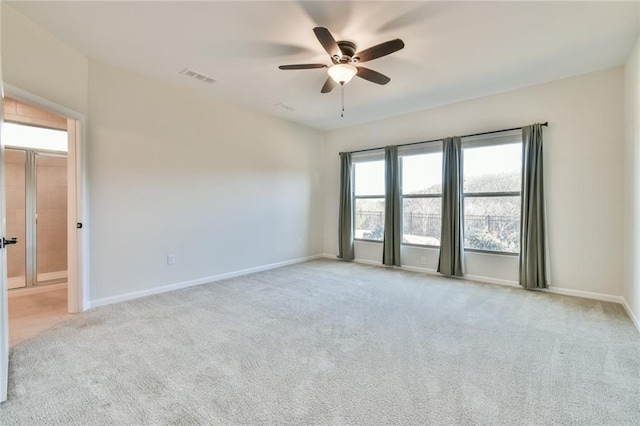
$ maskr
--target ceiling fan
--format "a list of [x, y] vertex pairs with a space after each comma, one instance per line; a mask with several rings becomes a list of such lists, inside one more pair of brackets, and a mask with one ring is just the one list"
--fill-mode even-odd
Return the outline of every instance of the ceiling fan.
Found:
[[357, 65], [363, 62], [370, 61], [388, 55], [404, 48], [404, 42], [400, 39], [396, 39], [385, 42], [356, 53], [356, 44], [349, 41], [336, 41], [327, 28], [316, 26], [313, 30], [319, 42], [331, 57], [332, 65], [318, 64], [280, 65], [279, 70], [293, 70], [326, 68], [329, 76], [321, 89], [321, 93], [330, 93], [337, 84], [343, 85], [349, 82], [354, 75], [377, 84], [384, 85], [390, 81], [389, 77], [376, 71]]

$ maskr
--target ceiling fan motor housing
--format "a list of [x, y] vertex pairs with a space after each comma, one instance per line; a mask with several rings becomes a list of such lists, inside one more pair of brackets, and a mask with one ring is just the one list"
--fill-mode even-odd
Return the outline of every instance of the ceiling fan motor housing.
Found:
[[334, 58], [334, 63], [347, 63], [354, 60], [353, 56], [355, 55], [356, 51], [356, 44], [352, 42], [348, 41], [336, 41], [342, 53], [342, 58]]

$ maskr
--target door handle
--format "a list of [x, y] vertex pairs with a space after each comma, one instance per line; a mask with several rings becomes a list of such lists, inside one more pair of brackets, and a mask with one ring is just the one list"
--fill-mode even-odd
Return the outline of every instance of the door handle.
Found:
[[3, 248], [7, 246], [7, 245], [16, 244], [18, 243], [17, 237], [13, 237], [9, 239], [8, 240], [3, 237], [2, 239], [2, 243], [0, 248]]

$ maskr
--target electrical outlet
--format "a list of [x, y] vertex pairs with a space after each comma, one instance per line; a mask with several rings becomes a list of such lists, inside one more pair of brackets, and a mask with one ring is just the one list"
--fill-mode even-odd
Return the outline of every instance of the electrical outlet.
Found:
[[426, 256], [421, 256], [420, 260], [420, 264], [422, 265], [426, 265], [427, 264], [427, 260]]
[[171, 254], [167, 255], [167, 265], [175, 265], [176, 259], [174, 254]]

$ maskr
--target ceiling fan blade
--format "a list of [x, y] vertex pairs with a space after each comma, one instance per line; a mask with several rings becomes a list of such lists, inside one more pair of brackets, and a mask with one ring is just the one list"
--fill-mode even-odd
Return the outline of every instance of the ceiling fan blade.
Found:
[[330, 92], [336, 87], [337, 83], [330, 77], [328, 77], [323, 86], [321, 90], [321, 93], [328, 93]]
[[295, 70], [310, 69], [323, 68], [327, 68], [327, 65], [323, 64], [295, 64], [293, 65], [283, 65], [279, 66], [279, 69], [284, 70]]
[[315, 27], [313, 30], [318, 40], [323, 47], [332, 58], [336, 56], [341, 59], [342, 53], [339, 47], [334, 38], [331, 34], [327, 28], [321, 27]]
[[404, 42], [400, 39], [395, 39], [374, 46], [357, 53], [354, 56], [358, 62], [364, 62], [379, 58], [388, 55], [404, 48]]
[[391, 79], [385, 75], [367, 68], [358, 66], [357, 69], [357, 76], [364, 79], [378, 84], [383, 85], [387, 84]]

